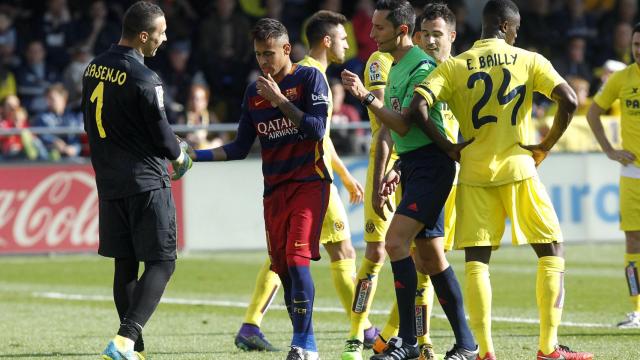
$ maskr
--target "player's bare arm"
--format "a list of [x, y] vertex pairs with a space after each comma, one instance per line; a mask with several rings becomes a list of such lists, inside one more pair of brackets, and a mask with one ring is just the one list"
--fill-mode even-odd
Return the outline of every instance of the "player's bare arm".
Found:
[[384, 206], [386, 205], [390, 211], [394, 211], [388, 195], [383, 195], [381, 188], [385, 174], [386, 168], [391, 156], [391, 150], [393, 146], [393, 142], [388, 128], [382, 122], [376, 138], [376, 147], [373, 177], [372, 206], [376, 214], [386, 221], [386, 217], [384, 213]]
[[461, 150], [475, 140], [473, 138], [461, 143], [453, 143], [447, 139], [445, 135], [440, 132], [429, 116], [429, 107], [426, 100], [420, 94], [414, 94], [409, 110], [408, 117], [412, 119], [429, 138], [452, 159], [459, 162]]
[[[402, 115], [392, 110], [385, 107], [383, 101], [374, 96], [372, 102], [367, 105], [367, 106], [376, 116], [380, 121], [390, 129], [402, 136], [406, 135], [410, 129], [410, 124]], [[370, 92], [366, 89], [357, 75], [347, 70], [343, 70], [341, 74], [342, 82], [345, 88], [355, 97], [362, 103]]]
[[602, 124], [601, 115], [606, 111], [594, 102], [590, 107], [587, 116], [587, 120], [590, 127], [603, 151], [609, 159], [619, 162], [625, 166], [634, 162], [636, 158], [634, 154], [628, 151], [614, 149], [606, 135]]
[[363, 202], [364, 196], [364, 188], [349, 171], [338, 155], [330, 138], [326, 137], [323, 141], [327, 142], [327, 147], [330, 152], [332, 167], [336, 173], [337, 173], [348, 192], [349, 192], [351, 204], [358, 204]]
[[548, 153], [566, 130], [577, 107], [577, 96], [571, 87], [567, 83], [563, 83], [556, 86], [553, 90], [551, 95], [552, 99], [558, 104], [558, 110], [555, 115], [551, 129], [545, 137], [539, 144], [531, 145], [519, 145], [532, 152], [536, 167], [547, 157]]

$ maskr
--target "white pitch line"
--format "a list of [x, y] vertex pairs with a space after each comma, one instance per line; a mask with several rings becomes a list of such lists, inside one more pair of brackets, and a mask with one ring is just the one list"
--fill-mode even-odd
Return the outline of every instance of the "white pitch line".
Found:
[[[207, 300], [195, 299], [173, 298], [167, 297], [161, 299], [161, 303], [167, 304], [209, 306], [242, 308], [246, 308], [250, 305], [244, 302], [230, 301], [226, 300]], [[110, 296], [94, 295], [72, 294], [67, 294], [55, 292], [35, 292], [31, 295], [40, 298], [80, 301], [94, 301], [110, 302], [114, 299]], [[538, 319], [514, 317], [493, 316], [492, 321], [512, 323], [536, 324], [540, 323]], [[599, 323], [584, 323], [563, 321], [561, 325], [572, 327], [595, 328], [612, 328], [612, 325]], [[314, 307], [313, 312], [334, 313], [340, 313], [344, 312], [344, 308], [332, 307]], [[379, 315], [386, 315], [389, 311], [377, 310], [373, 309], [369, 313]], [[281, 305], [271, 305], [270, 308], [284, 310], [287, 308]], [[433, 314], [434, 317], [446, 320], [446, 316], [442, 314]]]

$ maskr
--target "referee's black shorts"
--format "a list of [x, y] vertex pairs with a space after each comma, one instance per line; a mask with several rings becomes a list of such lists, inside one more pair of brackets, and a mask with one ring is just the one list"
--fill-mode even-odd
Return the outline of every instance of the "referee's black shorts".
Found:
[[177, 236], [176, 213], [173, 197], [169, 186], [129, 196], [125, 198], [99, 201], [99, 247], [98, 252], [101, 256], [116, 258], [134, 258], [139, 261], [176, 260], [177, 253]]
[[444, 236], [444, 206], [451, 189], [455, 174], [455, 163], [433, 143], [417, 149], [400, 155], [401, 163], [400, 167], [401, 175], [402, 199], [396, 210], [396, 214], [402, 214], [422, 223], [426, 226], [417, 234], [416, 238], [427, 238]]

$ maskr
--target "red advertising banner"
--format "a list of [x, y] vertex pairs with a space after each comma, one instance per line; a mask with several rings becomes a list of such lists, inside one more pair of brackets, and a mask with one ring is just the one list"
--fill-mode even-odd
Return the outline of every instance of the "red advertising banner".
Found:
[[[0, 167], [0, 254], [67, 252], [90, 252], [97, 251], [98, 243], [98, 198], [92, 166], [88, 165], [61, 165], [31, 166], [21, 165]], [[182, 249], [184, 245], [183, 230], [183, 198], [181, 181], [171, 183], [177, 211], [178, 233], [178, 248]]]

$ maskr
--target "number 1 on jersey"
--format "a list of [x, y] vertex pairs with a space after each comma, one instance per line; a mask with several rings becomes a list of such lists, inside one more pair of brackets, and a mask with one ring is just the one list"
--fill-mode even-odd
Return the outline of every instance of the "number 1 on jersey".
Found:
[[96, 106], [96, 113], [95, 115], [97, 127], [99, 134], [100, 138], [106, 138], [106, 134], [102, 124], [102, 113], [104, 90], [104, 85], [103, 81], [100, 81], [92, 93], [90, 99], [92, 103], [97, 101]]

